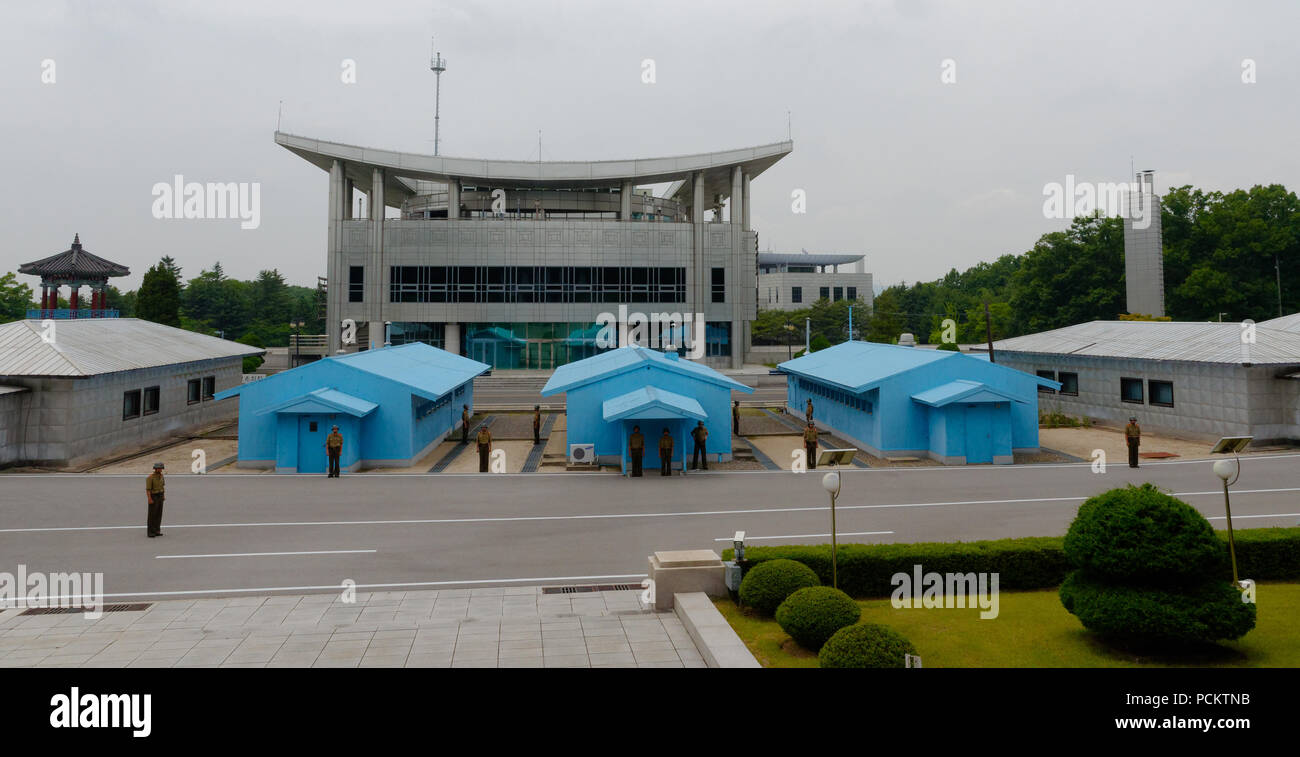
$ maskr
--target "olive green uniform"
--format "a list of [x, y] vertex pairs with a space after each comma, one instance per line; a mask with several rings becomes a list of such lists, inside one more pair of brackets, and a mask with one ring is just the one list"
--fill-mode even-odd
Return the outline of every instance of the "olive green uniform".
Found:
[[671, 467], [673, 447], [673, 440], [670, 434], [666, 432], [660, 437], [659, 444], [659, 454], [661, 462], [661, 476], [671, 476]]
[[535, 410], [533, 416], [533, 426], [534, 444], [540, 444], [540, 435], [541, 415], [540, 410]]
[[698, 469], [700, 459], [703, 458], [703, 469], [708, 471], [708, 465], [706, 443], [708, 433], [707, 428], [698, 425], [692, 432], [692, 437], [694, 442], [691, 469]]
[[1140, 444], [1141, 431], [1139, 425], [1135, 422], [1129, 422], [1125, 429], [1125, 436], [1128, 449], [1128, 457], [1129, 467], [1134, 468], [1138, 468], [1138, 452]]
[[818, 444], [818, 430], [814, 427], [806, 427], [803, 433], [803, 436], [807, 459], [808, 469], [816, 469], [817, 448]]
[[479, 457], [480, 472], [489, 472], [489, 460], [491, 448], [491, 433], [487, 427], [483, 426], [478, 433], [476, 439]]
[[805, 414], [807, 421], [812, 421], [814, 417], [814, 409], [812, 401], [809, 399], [807, 402]]
[[733, 434], [739, 436], [740, 434], [740, 409], [738, 404], [733, 404], [732, 412], [733, 418]]
[[328, 477], [339, 477], [340, 473], [340, 459], [343, 442], [343, 437], [339, 432], [333, 431], [327, 436], [325, 445], [328, 457]]
[[462, 410], [462, 444], [468, 444], [468, 424], [471, 416], [468, 410]]
[[644, 436], [639, 432], [633, 432], [629, 438], [629, 455], [632, 467], [631, 472], [632, 477], [642, 477], [642, 465], [644, 450]]
[[165, 481], [162, 473], [156, 471], [146, 478], [146, 490], [148, 503], [147, 532], [148, 536], [153, 537], [161, 534], [161, 523], [165, 493]]

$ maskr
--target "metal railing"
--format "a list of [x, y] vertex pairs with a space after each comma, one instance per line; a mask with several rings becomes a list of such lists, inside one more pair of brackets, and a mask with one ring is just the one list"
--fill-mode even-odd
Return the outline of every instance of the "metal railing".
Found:
[[119, 318], [120, 311], [116, 309], [82, 309], [59, 308], [55, 309], [28, 309], [26, 319], [76, 319], [99, 318]]
[[327, 346], [327, 335], [305, 335], [290, 334], [289, 349], [291, 352], [300, 347], [304, 349], [325, 349]]

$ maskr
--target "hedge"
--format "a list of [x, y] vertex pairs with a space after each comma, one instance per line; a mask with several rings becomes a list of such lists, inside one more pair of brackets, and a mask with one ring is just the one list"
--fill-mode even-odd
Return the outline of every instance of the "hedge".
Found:
[[[921, 565], [926, 572], [999, 572], [999, 590], [1023, 590], [1059, 587], [1071, 569], [1063, 550], [1063, 537], [1027, 537], [1015, 539], [948, 543], [840, 544], [838, 550], [839, 588], [856, 598], [889, 597], [894, 588], [890, 581], [895, 572], [911, 573], [914, 565]], [[1300, 580], [1300, 527], [1235, 529], [1236, 553], [1240, 577], [1256, 580]], [[811, 567], [826, 586], [831, 583], [830, 545], [747, 546], [742, 568], [746, 571], [760, 563], [778, 559], [792, 559]], [[1216, 531], [1227, 553], [1227, 531]], [[734, 557], [733, 549], [724, 550], [723, 558], [729, 560]], [[1231, 582], [1230, 569], [1222, 578]]]

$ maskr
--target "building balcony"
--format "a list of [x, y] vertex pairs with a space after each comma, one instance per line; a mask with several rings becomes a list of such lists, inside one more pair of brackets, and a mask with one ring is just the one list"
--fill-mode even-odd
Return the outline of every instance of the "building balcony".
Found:
[[116, 309], [80, 309], [59, 308], [55, 309], [28, 309], [26, 319], [75, 319], [98, 318], [118, 318], [121, 312]]

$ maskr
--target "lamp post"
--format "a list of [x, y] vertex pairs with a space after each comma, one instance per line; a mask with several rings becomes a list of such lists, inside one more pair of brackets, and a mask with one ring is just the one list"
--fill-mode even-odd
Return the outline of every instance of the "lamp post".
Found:
[[841, 480], [840, 473], [835, 469], [823, 475], [822, 484], [830, 496], [831, 522], [832, 550], [832, 582], [833, 588], [838, 588], [837, 577], [837, 537], [835, 503], [841, 489]]
[[305, 323], [301, 320], [295, 320], [291, 324], [295, 330], [295, 353], [292, 367], [296, 367], [300, 364], [301, 344], [301, 329]]
[[1231, 516], [1229, 496], [1229, 486], [1238, 480], [1240, 473], [1240, 462], [1238, 457], [1234, 470], [1233, 461], [1225, 460], [1216, 461], [1213, 465], [1213, 472], [1222, 480], [1225, 502], [1225, 509], [1233, 576], [1233, 586], [1240, 588], [1235, 552], [1235, 544]]
[[794, 334], [794, 326], [787, 320], [785, 327], [787, 334], [786, 342], [787, 341], [788, 360], [792, 358], [792, 342]]

